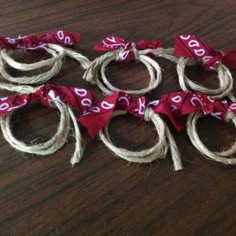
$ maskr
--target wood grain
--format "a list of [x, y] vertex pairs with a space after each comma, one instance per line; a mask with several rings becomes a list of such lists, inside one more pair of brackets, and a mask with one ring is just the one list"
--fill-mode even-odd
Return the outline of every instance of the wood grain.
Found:
[[[173, 172], [170, 158], [148, 165], [130, 165], [114, 156], [98, 139], [92, 141], [88, 139], [86, 152], [80, 164], [71, 169], [69, 159], [74, 147], [74, 140], [71, 136], [66, 146], [55, 154], [47, 157], [38, 157], [20, 153], [12, 149], [1, 136], [0, 145], [0, 235], [176, 235], [236, 235], [236, 192], [235, 187], [236, 177], [235, 168], [223, 166], [206, 159], [191, 145], [186, 133], [177, 133], [172, 130], [182, 154], [185, 168], [180, 172]], [[209, 0], [147, 1], [143, 0], [129, 1], [67, 0], [43, 0], [37, 1], [15, 0], [1, 1], [0, 16], [0, 34], [13, 36], [47, 32], [61, 29], [81, 32], [81, 40], [77, 49], [92, 59], [101, 54], [92, 51], [92, 46], [108, 35], [112, 34], [136, 41], [142, 39], [161, 40], [164, 47], [172, 47], [175, 35], [181, 33], [194, 33], [213, 46], [220, 49], [232, 49], [236, 47], [236, 5], [234, 0], [217, 1]], [[27, 142], [40, 138], [36, 141], [43, 141], [49, 138], [55, 130], [59, 119], [56, 111], [37, 106], [25, 110], [15, 115], [13, 121], [14, 132], [17, 137]], [[143, 123], [132, 117], [123, 117], [114, 120], [111, 127], [111, 134], [117, 144], [134, 150], [150, 146], [156, 138], [151, 125]], [[231, 124], [225, 124], [210, 118], [200, 119], [198, 129], [201, 137], [208, 146], [215, 150], [228, 146], [236, 138], [235, 129]], [[107, 72], [111, 81], [122, 88], [140, 88], [147, 83], [147, 74], [143, 66], [134, 64], [112, 65]], [[82, 70], [74, 61], [67, 59], [59, 76], [49, 82], [60, 85], [83, 86], [99, 93], [98, 89], [82, 81]], [[164, 77], [161, 86], [147, 96], [157, 98], [163, 93], [180, 90], [174, 65], [164, 60], [158, 60], [162, 68]], [[216, 82], [214, 73], [207, 73], [197, 66], [187, 72], [196, 81], [214, 87]], [[7, 92], [1, 92], [1, 96], [5, 96]], [[235, 79], [236, 73], [232, 72]]]

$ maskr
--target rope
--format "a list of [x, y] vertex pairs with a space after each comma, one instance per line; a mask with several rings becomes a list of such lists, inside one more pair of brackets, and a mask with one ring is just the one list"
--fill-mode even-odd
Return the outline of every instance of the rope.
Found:
[[220, 64], [216, 70], [217, 74], [218, 72], [219, 88], [217, 89], [210, 89], [196, 83], [190, 80], [185, 74], [185, 68], [186, 66], [190, 61], [191, 60], [183, 57], [180, 57], [177, 63], [177, 70], [179, 81], [180, 86], [183, 91], [189, 91], [191, 90], [201, 92], [211, 96], [217, 99], [222, 98], [226, 96], [230, 93], [233, 88], [233, 79], [231, 73], [227, 67], [222, 64]]
[[174, 165], [174, 170], [178, 170], [182, 169], [182, 165], [179, 152], [173, 137], [170, 132], [167, 126], [158, 114], [156, 114], [151, 110], [147, 109], [145, 112], [145, 121], [152, 121], [158, 134], [159, 138], [157, 142], [151, 147], [147, 149], [140, 151], [132, 151], [122, 148], [116, 147], [112, 142], [108, 130], [111, 120], [114, 117], [126, 114], [126, 111], [116, 111], [113, 113], [111, 118], [103, 130], [101, 130], [99, 134], [100, 138], [105, 145], [114, 153], [121, 158], [126, 160], [130, 162], [139, 163], [149, 163], [158, 159], [166, 158], [169, 146], [170, 147], [173, 161]]
[[[113, 86], [108, 80], [105, 74], [105, 70], [112, 61], [118, 61], [122, 59], [123, 50], [118, 50], [114, 51], [108, 52], [101, 56], [95, 59], [85, 73], [83, 78], [93, 84], [97, 84], [97, 85], [106, 95], [110, 95], [115, 92], [120, 91], [120, 89]], [[140, 51], [133, 48], [133, 52], [135, 56], [135, 61], [139, 62], [144, 64], [147, 69], [149, 73], [150, 79], [148, 86], [142, 89], [138, 90], [122, 90], [123, 91], [130, 94], [138, 94], [136, 95], [144, 94], [156, 88], [160, 83], [162, 78], [161, 69], [159, 65], [152, 59], [146, 55], [148, 51]], [[101, 79], [100, 75], [101, 73]]]
[[[219, 162], [228, 165], [232, 165], [236, 164], [236, 158], [230, 158], [236, 151], [236, 142], [227, 150], [225, 150], [221, 152], [214, 152], [209, 150], [202, 142], [197, 132], [196, 127], [197, 122], [201, 115], [197, 114], [190, 114], [188, 118], [187, 125], [187, 132], [190, 139], [192, 143], [202, 154], [211, 159], [217, 162]], [[228, 119], [232, 121], [236, 127], [236, 119], [235, 115], [231, 116], [230, 114], [228, 118]]]
[[71, 117], [75, 130], [76, 147], [71, 159], [71, 164], [73, 165], [79, 162], [81, 158], [83, 153], [82, 140], [79, 129], [77, 124], [76, 119], [71, 109], [66, 105], [62, 103], [54, 101], [53, 103], [58, 109], [60, 113], [60, 121], [55, 134], [47, 141], [43, 143], [35, 144], [27, 144], [15, 138], [12, 132], [10, 124], [11, 120], [11, 114], [6, 116], [0, 117], [0, 123], [3, 135], [7, 142], [15, 149], [23, 152], [28, 153], [39, 155], [47, 155], [52, 154], [64, 146], [67, 141], [70, 130], [71, 125], [70, 124], [70, 119]]
[[[79, 53], [67, 48], [64, 48], [58, 45], [54, 44], [48, 44], [48, 48], [46, 48], [47, 52], [51, 55], [51, 58], [33, 63], [28, 64], [24, 63], [17, 62], [11, 55], [13, 51], [11, 51], [4, 49], [0, 50], [0, 73], [2, 77], [12, 83], [14, 83], [17, 85], [13, 85], [2, 83], [0, 83], [0, 88], [12, 91], [20, 92], [21, 93], [34, 91], [34, 88], [30, 88], [30, 86], [26, 87], [19, 87], [19, 84], [29, 85], [38, 84], [42, 84], [58, 74], [61, 70], [63, 62], [64, 56], [68, 56], [74, 59], [80, 63], [83, 69], [87, 69], [91, 63], [88, 58]], [[35, 75], [29, 76], [13, 77], [15, 76], [10, 75], [6, 69], [6, 65], [7, 65], [13, 68], [24, 72], [25, 71], [41, 70], [46, 67], [50, 67], [46, 72], [42, 72]]]

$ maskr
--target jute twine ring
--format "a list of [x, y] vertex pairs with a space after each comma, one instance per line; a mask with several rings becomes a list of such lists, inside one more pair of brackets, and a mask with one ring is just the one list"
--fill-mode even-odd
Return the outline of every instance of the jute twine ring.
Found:
[[201, 92], [211, 96], [217, 99], [222, 98], [226, 96], [232, 91], [233, 87], [233, 79], [230, 71], [227, 67], [222, 64], [218, 64], [220, 65], [214, 70], [218, 73], [219, 87], [218, 89], [210, 89], [196, 83], [190, 80], [185, 74], [185, 68], [187, 64], [191, 63], [191, 60], [187, 58], [181, 57], [178, 59], [177, 66], [177, 70], [179, 81], [180, 86], [183, 91], [191, 91], [189, 90]]
[[[58, 45], [54, 44], [47, 44], [48, 48], [45, 48], [48, 54], [50, 54], [52, 57], [48, 59], [29, 64], [17, 62], [14, 58], [11, 57], [12, 51], [4, 49], [0, 50], [0, 73], [3, 77], [5, 79], [11, 82], [19, 84], [40, 84], [44, 83], [59, 73], [62, 67], [63, 57], [68, 56], [78, 61], [81, 65], [83, 69], [87, 69], [91, 63], [88, 58], [79, 53], [67, 48], [64, 48]], [[41, 69], [50, 66], [50, 68], [48, 71], [40, 73], [36, 75], [30, 76], [14, 77], [9, 74], [5, 68], [5, 64], [7, 64], [11, 67], [21, 71], [31, 71], [37, 69]]]
[[179, 58], [174, 55], [174, 48], [158, 48], [156, 49], [148, 49], [144, 50], [144, 53], [147, 54], [151, 53], [152, 54], [156, 56], [157, 57], [164, 58], [172, 62], [177, 63]]
[[83, 146], [81, 134], [73, 112], [70, 107], [60, 102], [56, 101], [52, 101], [51, 104], [59, 110], [60, 114], [60, 121], [55, 134], [47, 141], [43, 143], [29, 145], [15, 138], [12, 132], [10, 123], [12, 114], [7, 115], [0, 118], [0, 123], [3, 135], [7, 142], [14, 148], [20, 151], [32, 154], [41, 155], [46, 155], [53, 154], [63, 146], [67, 141], [71, 126], [70, 121], [71, 118], [75, 131], [76, 147], [70, 161], [72, 165], [79, 162], [82, 156], [84, 148]]
[[[115, 92], [122, 91], [118, 88], [117, 88], [110, 83], [107, 78], [105, 72], [109, 64], [113, 61], [119, 61], [122, 59], [123, 49], [114, 51], [108, 52], [94, 60], [84, 74], [83, 78], [91, 83], [96, 84], [106, 95], [110, 95]], [[150, 80], [148, 86], [145, 88], [137, 90], [122, 90], [123, 91], [130, 94], [135, 94], [140, 95], [150, 91], [156, 88], [160, 83], [162, 78], [161, 69], [157, 62], [148, 56], [147, 55], [151, 50], [138, 50], [134, 47], [132, 47], [132, 51], [135, 57], [135, 61], [140, 62], [144, 64], [148, 71], [150, 76]]]
[[145, 114], [145, 121], [152, 121], [156, 129], [159, 138], [157, 142], [151, 147], [147, 149], [140, 151], [132, 151], [122, 148], [116, 147], [112, 142], [108, 131], [111, 120], [115, 117], [126, 114], [126, 111], [114, 111], [111, 118], [103, 130], [102, 129], [99, 133], [100, 138], [105, 145], [114, 153], [121, 158], [127, 160], [128, 162], [141, 163], [150, 163], [155, 160], [165, 158], [167, 154], [169, 148], [170, 148], [174, 165], [174, 170], [180, 170], [183, 168], [181, 163], [180, 154], [174, 139], [165, 123], [158, 114], [156, 114], [150, 109], [146, 109]]
[[38, 90], [40, 86], [38, 87], [34, 87], [27, 85], [18, 85], [6, 83], [0, 82], [0, 90], [4, 90], [20, 93], [33, 93], [37, 90]]
[[[202, 142], [197, 132], [196, 127], [198, 119], [202, 116], [199, 114], [194, 113], [189, 115], [187, 123], [187, 132], [190, 139], [192, 143], [202, 154], [211, 159], [218, 162], [229, 165], [233, 165], [236, 164], [236, 158], [230, 158], [236, 151], [236, 142], [227, 150], [220, 152], [214, 152], [209, 150]], [[233, 122], [236, 127], [236, 117], [233, 113], [233, 116], [232, 113], [228, 113], [228, 120]]]

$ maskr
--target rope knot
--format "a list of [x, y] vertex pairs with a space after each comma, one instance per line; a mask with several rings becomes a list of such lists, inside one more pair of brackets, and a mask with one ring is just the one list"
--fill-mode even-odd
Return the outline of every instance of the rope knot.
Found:
[[139, 52], [135, 43], [132, 42], [131, 47], [131, 52], [132, 52], [134, 56], [134, 60], [138, 60], [139, 56]]
[[137, 48], [136, 44], [133, 42], [129, 44], [124, 48], [121, 48], [118, 52], [116, 56], [116, 61], [126, 61], [126, 62], [134, 60], [138, 60], [139, 58], [139, 50]]
[[154, 116], [155, 112], [150, 108], [146, 108], [148, 109], [145, 109], [144, 116], [144, 120], [147, 121], [151, 121]]

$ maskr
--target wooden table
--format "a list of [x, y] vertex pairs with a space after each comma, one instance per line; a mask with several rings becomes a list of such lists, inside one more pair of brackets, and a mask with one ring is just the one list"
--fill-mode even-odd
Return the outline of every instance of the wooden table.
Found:
[[[54, 154], [46, 157], [38, 157], [16, 151], [0, 136], [0, 235], [177, 235], [236, 235], [236, 211], [235, 168], [221, 165], [206, 159], [193, 147], [185, 132], [177, 133], [170, 127], [180, 150], [185, 169], [179, 172], [174, 172], [170, 156], [163, 160], [147, 165], [130, 164], [116, 157], [97, 139], [93, 140], [87, 139], [86, 151], [81, 163], [72, 168], [69, 161], [74, 149], [74, 140], [72, 136], [61, 150]], [[102, 53], [92, 51], [92, 46], [108, 35], [116, 35], [135, 41], [145, 39], [163, 41], [163, 47], [173, 47], [175, 35], [182, 33], [195, 34], [213, 46], [224, 50], [236, 48], [236, 5], [234, 0], [216, 1], [183, 1], [147, 1], [143, 0], [133, 1], [90, 1], [80, 0], [58, 1], [52, 0], [30, 1], [10, 1], [1, 1], [0, 16], [0, 31], [2, 35], [13, 36], [41, 33], [62, 29], [81, 32], [81, 39], [77, 49], [92, 60]], [[13, 120], [13, 129], [16, 137], [27, 142], [41, 142], [46, 140], [55, 132], [59, 118], [57, 110], [36, 106], [15, 114]], [[151, 124], [142, 122], [135, 118], [127, 116], [114, 120], [111, 126], [111, 133], [117, 145], [136, 150], [149, 146], [154, 143], [156, 137]], [[218, 150], [222, 147], [228, 147], [236, 137], [233, 125], [223, 123], [212, 118], [203, 118], [199, 123], [198, 128], [201, 139], [213, 150]], [[147, 84], [147, 73], [142, 65], [130, 64], [113, 64], [107, 71], [110, 81], [121, 88], [141, 88]], [[64, 62], [63, 71], [49, 82], [57, 85], [82, 86], [101, 94], [98, 89], [82, 80], [83, 71], [75, 61], [69, 59]], [[165, 60], [158, 60], [162, 68], [163, 76], [163, 83], [148, 96], [158, 98], [161, 94], [173, 91], [180, 91], [178, 83], [175, 65]], [[186, 71], [196, 81], [213, 87], [217, 85], [216, 74], [205, 71], [199, 66]], [[1, 92], [2, 97], [9, 93]], [[236, 73], [232, 72], [235, 79]]]

